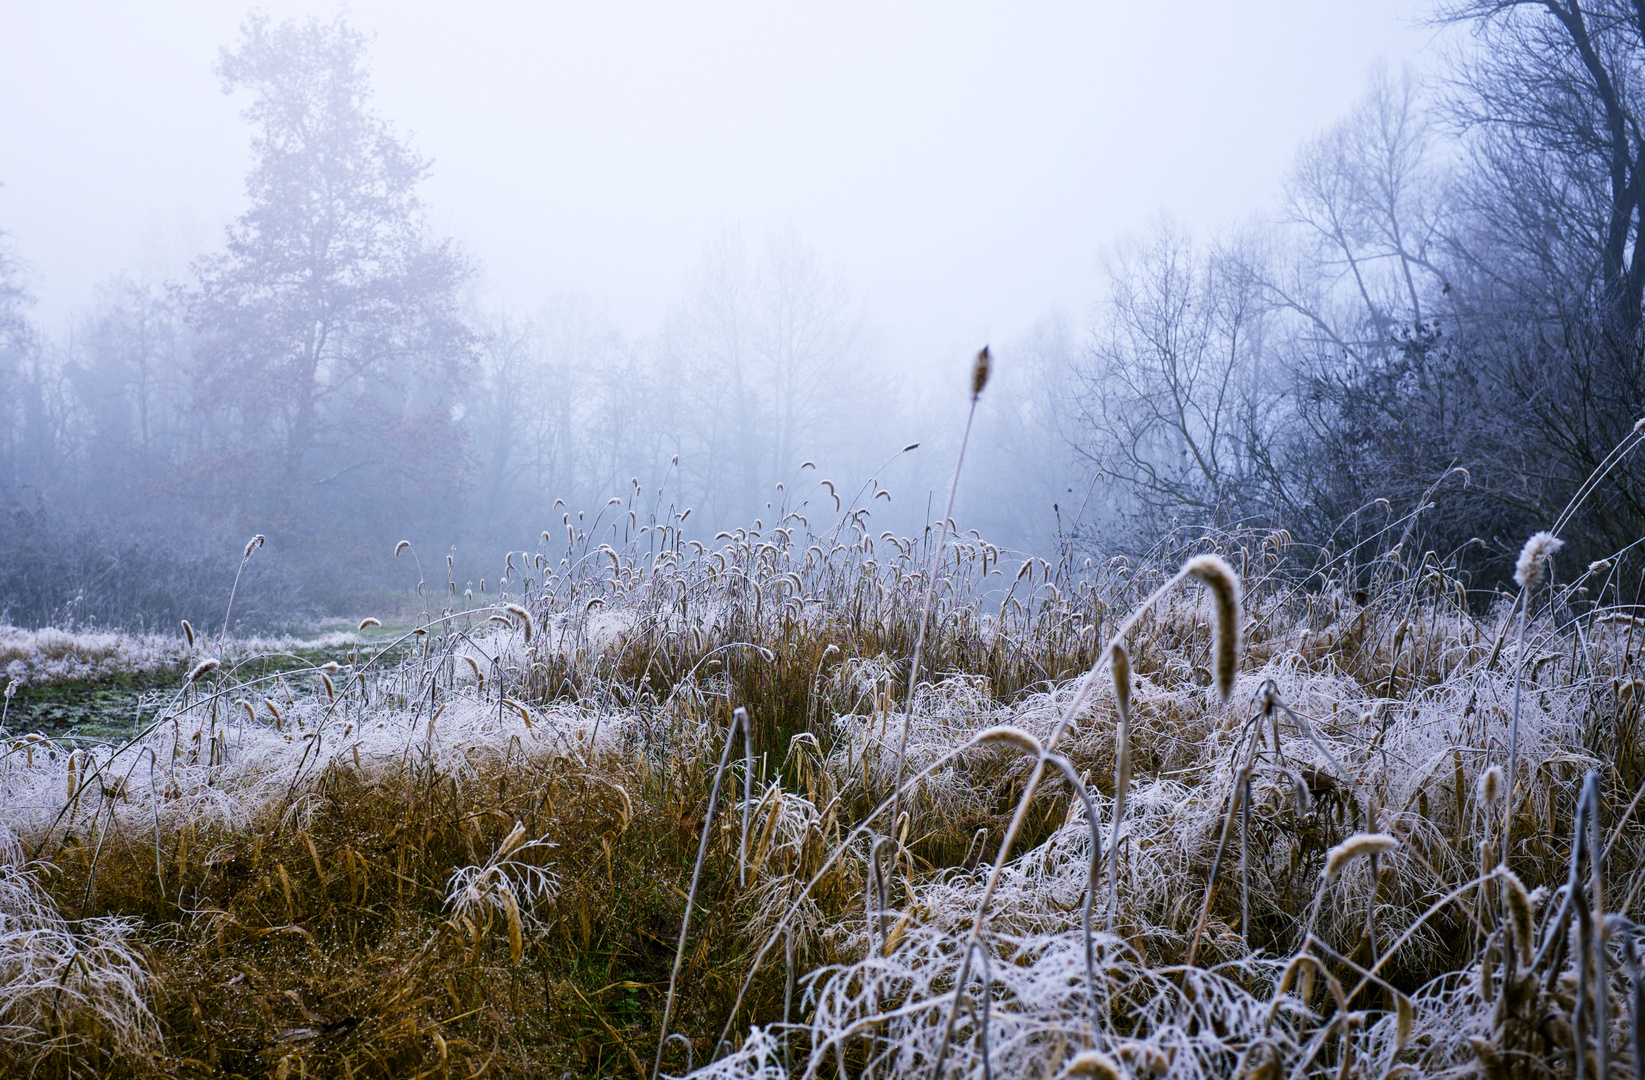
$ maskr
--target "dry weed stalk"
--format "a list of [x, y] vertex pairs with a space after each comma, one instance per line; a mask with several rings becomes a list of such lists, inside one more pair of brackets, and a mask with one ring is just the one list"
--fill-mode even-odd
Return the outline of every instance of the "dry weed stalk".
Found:
[[[934, 606], [940, 566], [946, 547], [948, 528], [951, 520], [963, 463], [980, 396], [990, 377], [992, 363], [989, 348], [985, 345], [974, 358], [971, 376], [971, 392], [967, 418], [962, 434], [943, 517], [938, 525], [937, 537], [926, 572], [926, 588], [912, 657], [898, 748], [893, 786], [900, 791], [905, 768], [908, 736], [930, 620]], [[894, 823], [899, 819], [900, 797], [893, 801], [890, 819]]]

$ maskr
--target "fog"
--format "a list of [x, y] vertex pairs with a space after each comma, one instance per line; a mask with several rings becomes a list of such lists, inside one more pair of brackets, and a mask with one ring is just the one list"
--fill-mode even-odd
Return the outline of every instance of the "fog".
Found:
[[[1502, 87], [1570, 56], [1535, 49], [1536, 15], [1395, 0], [1344, 5], [1260, 3], [789, 6], [313, 4], [8, 5], [0, 38], [0, 226], [7, 573], [0, 618], [171, 621], [253, 531], [270, 536], [270, 575], [246, 618], [306, 617], [406, 583], [390, 552], [401, 536], [467, 561], [455, 577], [478, 581], [504, 555], [571, 528], [571, 543], [633, 542], [647, 517], [694, 512], [685, 536], [770, 526], [787, 509], [813, 515], [860, 488], [878, 529], [924, 535], [940, 517], [965, 421], [971, 357], [988, 343], [995, 373], [978, 404], [954, 525], [1066, 567], [1146, 547], [1184, 526], [1278, 527], [1322, 539], [1363, 501], [1424, 488], [1448, 468], [1516, 467], [1494, 448], [1367, 429], [1356, 409], [1412, 416], [1376, 397], [1383, 373], [1501, 321], [1507, 294], [1518, 319], [1564, 288], [1592, 289], [1600, 235], [1578, 212], [1552, 261], [1508, 282], [1536, 227], [1504, 225], [1483, 210], [1526, 160], [1603, 200], [1604, 167], [1493, 135], [1537, 128], [1480, 111]], [[1561, 491], [1562, 478], [1534, 499], [1473, 509], [1504, 529]], [[626, 532], [580, 535], [612, 498], [634, 513]], [[1465, 369], [1472, 386], [1490, 349], [1476, 333]], [[1370, 445], [1392, 458], [1360, 475]]]
[[[1164, 207], [1191, 225], [1210, 226], [1266, 208], [1299, 141], [1326, 126], [1357, 97], [1372, 63], [1416, 57], [1429, 38], [1413, 0], [1349, 4], [1219, 3], [983, 5], [491, 4], [352, 3], [349, 21], [368, 33], [377, 109], [435, 163], [424, 192], [434, 230], [457, 238], [481, 265], [484, 290], [516, 308], [567, 291], [599, 299], [635, 334], [654, 330], [707, 245], [728, 225], [754, 237], [791, 225], [837, 267], [870, 314], [881, 350], [897, 364], [959, 364], [982, 342], [1017, 333], [1049, 310], [1083, 311], [1097, 297], [1097, 251]], [[249, 131], [210, 70], [218, 49], [232, 42], [245, 11], [229, 3], [8, 4], [0, 52], [0, 218], [34, 271], [39, 320], [54, 329], [81, 307], [94, 284], [120, 269], [181, 276], [190, 257], [220, 245], [223, 224], [243, 208]], [[275, 3], [271, 15], [333, 14], [332, 3]]]

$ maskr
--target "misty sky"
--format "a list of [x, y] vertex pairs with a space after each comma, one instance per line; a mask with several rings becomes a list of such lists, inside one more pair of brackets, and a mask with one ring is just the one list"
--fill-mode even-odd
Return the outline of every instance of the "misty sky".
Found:
[[[1061, 3], [421, 3], [375, 0], [348, 5], [350, 20], [371, 34], [378, 110], [436, 164], [425, 194], [435, 228], [458, 238], [481, 265], [490, 297], [526, 311], [551, 292], [578, 292], [601, 300], [632, 334], [650, 333], [677, 297], [707, 244], [726, 226], [754, 241], [790, 223], [849, 281], [888, 359], [909, 363], [968, 356], [980, 341], [1010, 338], [1053, 307], [1082, 315], [1099, 293], [1098, 252], [1163, 208], [1194, 229], [1215, 228], [1269, 207], [1299, 142], [1339, 117], [1359, 95], [1374, 61], [1423, 63], [1433, 31], [1414, 22], [1427, 5], [1414, 0], [1090, 0]], [[210, 71], [219, 47], [233, 40], [246, 8], [219, 0], [148, 0], [144, 4], [0, 0], [0, 225], [15, 236], [49, 333], [88, 300], [93, 284], [122, 269], [157, 277], [180, 277], [190, 256], [220, 244], [222, 224], [240, 209], [250, 132]], [[273, 16], [337, 11], [333, 3], [271, 2]]]

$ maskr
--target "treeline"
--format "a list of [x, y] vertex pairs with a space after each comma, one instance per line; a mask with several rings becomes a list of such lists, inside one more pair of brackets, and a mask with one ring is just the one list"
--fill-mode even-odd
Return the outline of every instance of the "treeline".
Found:
[[[955, 357], [952, 387], [891, 376], [862, 305], [793, 230], [748, 240], [730, 231], [711, 245], [664, 326], [636, 336], [589, 301], [565, 297], [508, 313], [482, 301], [477, 269], [455, 243], [432, 234], [417, 192], [431, 166], [372, 108], [364, 37], [342, 19], [277, 22], [255, 15], [216, 65], [225, 91], [241, 96], [253, 138], [247, 210], [181, 283], [111, 279], [67, 330], [49, 335], [31, 321], [26, 268], [0, 253], [0, 622], [216, 620], [247, 536], [265, 533], [270, 548], [248, 564], [235, 609], [248, 624], [295, 622], [408, 593], [417, 574], [392, 556], [398, 539], [414, 540], [427, 576], [445, 588], [445, 554], [458, 587], [495, 574], [506, 550], [609, 540], [588, 533], [610, 499], [636, 512], [629, 530], [685, 508], [699, 540], [800, 507], [815, 520], [866, 505], [878, 531], [918, 532], [939, 516], [963, 416], [966, 357]], [[1459, 32], [1441, 78], [1377, 73], [1358, 108], [1301, 150], [1274, 214], [1213, 238], [1192, 238], [1166, 222], [1106, 253], [1106, 291], [1085, 314], [1049, 317], [1013, 341], [993, 343], [997, 373], [983, 399], [956, 514], [960, 526], [1078, 573], [1086, 560], [1144, 551], [1174, 531], [1212, 525], [1269, 528], [1338, 552], [1423, 505], [1401, 556], [1414, 569], [1428, 552], [1454, 562], [1483, 589], [1503, 579], [1527, 533], [1554, 525], [1590, 476], [1601, 476], [1563, 529], [1582, 562], [1627, 547], [1643, 535], [1645, 482], [1632, 458], [1608, 459], [1645, 411], [1641, 355], [1645, 264], [1637, 253], [1645, 191], [1645, 21], [1630, 3], [1465, 1], [1436, 11]]]
[[[411, 539], [443, 591], [450, 552], [458, 592], [498, 573], [507, 549], [561, 546], [568, 530], [579, 551], [622, 536], [587, 535], [610, 499], [637, 511], [631, 528], [689, 509], [687, 533], [704, 539], [806, 505], [831, 514], [859, 488], [881, 528], [922, 529], [927, 505], [912, 494], [934, 486], [964, 407], [957, 391], [938, 439], [923, 438], [917, 409], [876, 358], [859, 303], [792, 229], [749, 242], [729, 231], [711, 246], [665, 326], [648, 337], [631, 337], [591, 301], [560, 297], [521, 314], [483, 303], [476, 268], [453, 241], [433, 237], [417, 192], [431, 166], [372, 107], [364, 36], [342, 19], [277, 22], [255, 14], [215, 66], [225, 91], [243, 97], [253, 138], [247, 210], [228, 227], [223, 250], [197, 260], [182, 283], [112, 279], [65, 332], [49, 336], [31, 322], [26, 269], [8, 258], [0, 273], [0, 622], [95, 621], [175, 626], [178, 618], [217, 622], [247, 536], [264, 533], [270, 545], [247, 566], [235, 613], [248, 624], [295, 622], [412, 592], [418, 573], [392, 556], [399, 539]], [[1037, 542], [1019, 515], [997, 514], [1008, 544]], [[1054, 436], [1043, 437], [1031, 457], [1062, 452]]]
[[1083, 366], [1078, 446], [1091, 466], [1112, 477], [1124, 510], [1107, 535], [1121, 543], [1204, 522], [1273, 526], [1340, 552], [1410, 509], [1426, 507], [1400, 555], [1415, 569], [1426, 552], [1457, 562], [1482, 589], [1504, 580], [1526, 535], [1560, 526], [1573, 568], [1627, 548], [1645, 536], [1645, 471], [1628, 454], [1641, 439], [1633, 426], [1645, 413], [1641, 328], [1645, 259], [1640, 243], [1645, 176], [1645, 7], [1609, 0], [1460, 0], [1440, 5], [1434, 18], [1459, 30], [1442, 77], [1425, 85], [1412, 75], [1379, 73], [1354, 112], [1302, 149], [1272, 221], [1201, 243], [1164, 226], [1113, 255], [1111, 286]]

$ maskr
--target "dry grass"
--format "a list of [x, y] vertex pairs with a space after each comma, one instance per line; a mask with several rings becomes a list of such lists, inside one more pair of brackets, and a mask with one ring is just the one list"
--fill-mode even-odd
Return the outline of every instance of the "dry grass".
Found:
[[[17, 840], [0, 881], [1, 963], [52, 975], [6, 980], [0, 1069], [45, 1076], [650, 1076], [661, 1046], [661, 1073], [727, 1077], [796, 1076], [1539, 1076], [1635, 1068], [1634, 930], [1645, 882], [1645, 831], [1634, 794], [1645, 784], [1632, 612], [1583, 606], [1584, 580], [1526, 591], [1525, 625], [1508, 597], [1481, 613], [1440, 558], [1417, 556], [1415, 523], [1390, 523], [1382, 547], [1301, 556], [1282, 534], [1204, 538], [1134, 568], [1024, 566], [973, 536], [936, 552], [870, 530], [861, 511], [814, 529], [799, 512], [698, 551], [668, 519], [512, 553], [494, 606], [434, 613], [400, 644], [322, 672], [243, 677], [233, 662], [200, 674], [139, 737], [73, 758], [48, 742], [8, 736], [0, 763], [0, 827]], [[1170, 583], [1209, 553], [1227, 560], [1244, 595]], [[1106, 657], [1122, 634], [1131, 699], [1123, 738]], [[940, 567], [920, 683], [906, 692], [932, 564]], [[748, 708], [750, 744], [728, 743], [736, 707]], [[1517, 715], [1516, 765], [1502, 780]], [[676, 957], [675, 1003], [660, 1029]]]

